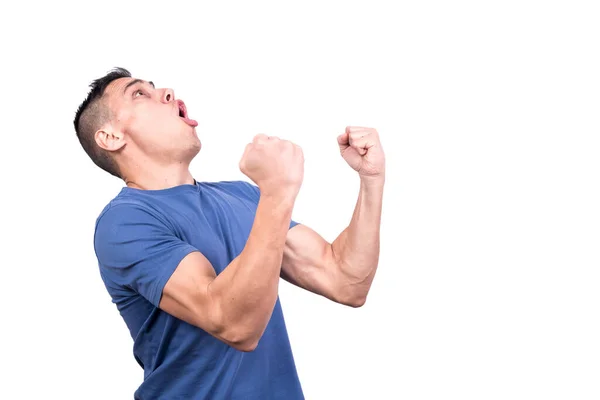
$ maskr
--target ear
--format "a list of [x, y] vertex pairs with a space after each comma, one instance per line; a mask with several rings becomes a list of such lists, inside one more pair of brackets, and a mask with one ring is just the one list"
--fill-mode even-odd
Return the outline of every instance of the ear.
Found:
[[124, 136], [122, 132], [114, 129], [111, 125], [107, 125], [95, 132], [94, 138], [98, 146], [103, 149], [109, 151], [116, 151], [120, 149], [125, 145]]

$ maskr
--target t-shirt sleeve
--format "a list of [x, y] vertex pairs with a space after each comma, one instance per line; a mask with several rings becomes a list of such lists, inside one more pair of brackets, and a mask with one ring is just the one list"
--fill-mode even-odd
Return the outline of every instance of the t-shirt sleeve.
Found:
[[[238, 181], [239, 185], [241, 186], [241, 190], [247, 193], [256, 204], [258, 204], [260, 197], [260, 190], [258, 186], [254, 184], [243, 181]], [[292, 219], [290, 223], [290, 229], [299, 224], [300, 223]]]
[[119, 204], [111, 207], [100, 216], [96, 224], [94, 239], [94, 247], [101, 271], [108, 278], [117, 285], [128, 288], [136, 292], [158, 307], [162, 296], [163, 288], [183, 258], [188, 254], [197, 250], [192, 246], [178, 238], [164, 221], [150, 211], [140, 206], [127, 204]]

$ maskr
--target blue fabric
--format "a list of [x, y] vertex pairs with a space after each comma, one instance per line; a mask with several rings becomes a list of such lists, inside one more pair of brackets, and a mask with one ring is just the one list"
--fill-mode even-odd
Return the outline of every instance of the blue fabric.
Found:
[[[134, 395], [135, 399], [282, 399], [291, 400], [304, 398], [297, 373], [280, 302], [278, 298], [270, 321], [256, 349], [252, 352], [241, 352], [227, 345], [204, 331], [170, 315], [158, 308], [164, 286], [182, 259], [191, 252], [200, 251], [212, 264], [218, 275], [243, 250], [252, 227], [260, 193], [256, 186], [242, 181], [226, 181], [183, 185], [163, 190], [140, 190], [126, 187], [106, 206], [97, 219], [94, 244], [102, 279], [110, 295], [126, 324], [134, 341], [134, 357], [144, 370], [144, 380]], [[292, 220], [290, 228], [298, 224]]]

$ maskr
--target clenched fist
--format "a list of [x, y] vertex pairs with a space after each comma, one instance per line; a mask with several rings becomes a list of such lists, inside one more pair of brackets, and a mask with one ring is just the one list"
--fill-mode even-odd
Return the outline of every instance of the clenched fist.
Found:
[[280, 139], [276, 137], [260, 134], [255, 136], [252, 142], [247, 145], [240, 161], [239, 166], [240, 170], [258, 186], [262, 194], [276, 196], [287, 196], [296, 197], [302, 184], [304, 173], [304, 156], [301, 148], [292, 142]]
[[341, 155], [350, 166], [359, 173], [360, 177], [365, 177], [371, 179], [383, 179], [385, 172], [385, 157], [377, 130], [373, 128], [364, 127], [348, 126], [343, 134], [339, 135], [337, 139]]

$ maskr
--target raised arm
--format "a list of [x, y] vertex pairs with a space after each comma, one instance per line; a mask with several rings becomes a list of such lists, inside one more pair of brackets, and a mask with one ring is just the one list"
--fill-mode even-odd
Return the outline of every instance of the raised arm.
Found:
[[285, 246], [282, 273], [282, 277], [291, 283], [339, 303], [354, 307], [362, 306], [365, 302], [378, 266], [380, 247], [380, 231], [385, 173], [385, 160], [377, 131], [370, 128], [348, 127], [345, 133], [337, 137], [341, 154], [351, 167], [359, 173], [360, 183], [358, 198], [350, 223], [333, 242], [329, 243], [309, 227], [298, 225], [289, 231]]
[[240, 169], [258, 185], [261, 193], [253, 226], [246, 245], [242, 252], [217, 276], [209, 261], [200, 252], [192, 252], [183, 259], [165, 286], [160, 304], [161, 309], [189, 323], [199, 327], [223, 341], [242, 351], [250, 351], [254, 349], [263, 333], [271, 316], [278, 294], [278, 285], [284, 248], [295, 199], [302, 183], [304, 158], [301, 149], [292, 143], [263, 135], [259, 135], [247, 147], [240, 163]]

